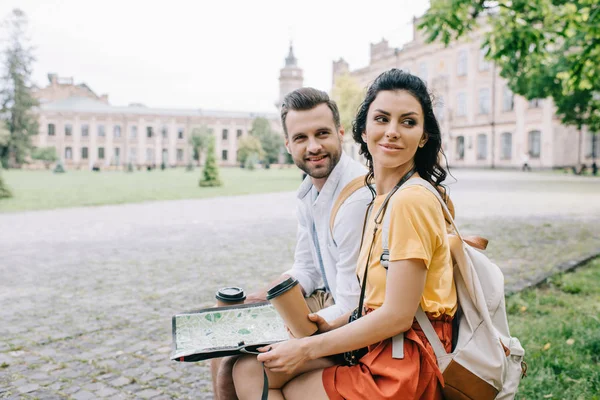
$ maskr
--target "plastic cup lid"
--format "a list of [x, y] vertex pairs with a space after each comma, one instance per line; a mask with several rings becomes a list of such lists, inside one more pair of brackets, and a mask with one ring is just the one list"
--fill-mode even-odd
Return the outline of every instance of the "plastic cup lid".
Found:
[[275, 286], [269, 289], [266, 297], [268, 301], [286, 292], [295, 286], [299, 283], [297, 279], [293, 277], [289, 277], [289, 278], [281, 282]]
[[215, 297], [219, 300], [226, 302], [231, 302], [242, 301], [246, 299], [243, 289], [238, 287], [226, 287], [218, 290]]

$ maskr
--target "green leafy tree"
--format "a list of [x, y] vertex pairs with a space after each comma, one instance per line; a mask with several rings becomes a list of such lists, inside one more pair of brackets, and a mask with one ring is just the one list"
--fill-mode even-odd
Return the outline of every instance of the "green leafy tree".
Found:
[[0, 79], [0, 118], [5, 119], [10, 133], [8, 142], [0, 147], [0, 161], [11, 167], [18, 167], [25, 161], [32, 147], [30, 137], [38, 133], [38, 124], [35, 115], [31, 112], [38, 103], [31, 93], [31, 83], [32, 65], [34, 61], [31, 48], [28, 43], [27, 32], [28, 21], [24, 12], [18, 9], [14, 9], [4, 22], [7, 33], [7, 44], [2, 53], [3, 74]]
[[352, 125], [356, 115], [358, 108], [365, 96], [365, 89], [361, 88], [357, 80], [349, 74], [346, 73], [336, 77], [332, 91], [332, 98], [336, 101], [340, 115], [340, 122], [345, 131], [343, 148], [348, 154], [352, 154], [351, 149], [354, 143], [352, 136]]
[[2, 167], [0, 163], [0, 199], [12, 197], [12, 193], [4, 182], [2, 175]]
[[214, 136], [210, 136], [207, 146], [207, 154], [202, 176], [199, 182], [199, 187], [211, 187], [222, 186], [222, 181], [220, 180], [218, 167], [215, 154], [215, 140]]
[[58, 156], [55, 147], [43, 147], [41, 148], [37, 148], [33, 149], [31, 157], [35, 160], [38, 160], [43, 162], [46, 168], [49, 168], [50, 164], [58, 160]]
[[245, 167], [247, 159], [253, 156], [257, 162], [263, 158], [265, 154], [259, 139], [253, 136], [249, 135], [240, 139], [238, 142], [237, 160], [240, 164], [241, 167]]
[[593, 132], [600, 132], [600, 41], [600, 3], [596, 0], [499, 0], [495, 1], [481, 0], [432, 0], [430, 8], [420, 21], [418, 28], [424, 31], [428, 41], [440, 41], [447, 46], [451, 42], [463, 37], [483, 24], [490, 26], [485, 31], [482, 46], [487, 49], [487, 58], [495, 63], [501, 70], [500, 75], [507, 80], [512, 91], [529, 99], [551, 97], [557, 108], [557, 113], [564, 124], [579, 127], [586, 126]]
[[254, 118], [250, 134], [259, 139], [264, 155], [261, 156], [260, 153], [256, 153], [263, 162], [264, 160], [265, 168], [269, 168], [271, 163], [277, 163], [283, 147], [283, 137], [279, 134], [273, 131], [268, 120], [262, 117]]
[[211, 129], [204, 125], [193, 128], [189, 141], [194, 150], [194, 159], [198, 160], [198, 165], [200, 166], [201, 159], [201, 155], [203, 152], [208, 150], [208, 145], [213, 135]]

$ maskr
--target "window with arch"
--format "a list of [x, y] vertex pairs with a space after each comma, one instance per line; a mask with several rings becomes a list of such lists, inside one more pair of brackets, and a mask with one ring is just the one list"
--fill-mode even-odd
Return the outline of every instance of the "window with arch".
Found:
[[501, 141], [501, 159], [506, 160], [510, 160], [512, 157], [512, 133], [508, 132], [503, 132], [500, 137]]
[[541, 132], [537, 130], [529, 132], [528, 136], [528, 140], [529, 156], [532, 158], [539, 158], [541, 153]]

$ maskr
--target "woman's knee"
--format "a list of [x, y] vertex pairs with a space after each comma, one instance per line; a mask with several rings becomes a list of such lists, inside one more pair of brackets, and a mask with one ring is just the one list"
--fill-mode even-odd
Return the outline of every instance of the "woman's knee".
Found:
[[251, 379], [257, 376], [262, 375], [262, 364], [257, 361], [255, 356], [242, 356], [236, 360], [233, 366], [233, 372], [232, 374], [235, 382], [241, 381], [247, 379]]

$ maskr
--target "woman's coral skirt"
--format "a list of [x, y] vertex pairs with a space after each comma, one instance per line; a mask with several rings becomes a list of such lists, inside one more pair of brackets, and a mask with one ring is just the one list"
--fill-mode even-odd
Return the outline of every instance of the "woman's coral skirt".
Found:
[[[369, 346], [369, 351], [360, 359], [358, 364], [353, 366], [334, 366], [327, 368], [323, 371], [323, 384], [329, 398], [335, 400], [347, 399], [352, 400], [367, 399], [371, 400], [388, 399], [442, 399], [442, 391], [443, 379], [436, 360], [433, 349], [415, 319], [410, 331], [405, 332], [404, 349], [404, 359], [392, 359], [392, 340], [388, 339], [373, 345]], [[434, 319], [429, 316], [436, 331], [447, 351], [451, 351], [452, 341], [452, 325], [450, 316], [445, 315], [440, 318]]]

